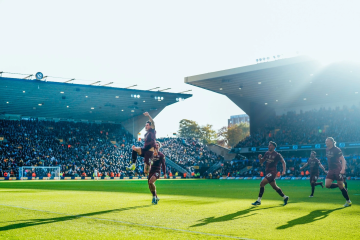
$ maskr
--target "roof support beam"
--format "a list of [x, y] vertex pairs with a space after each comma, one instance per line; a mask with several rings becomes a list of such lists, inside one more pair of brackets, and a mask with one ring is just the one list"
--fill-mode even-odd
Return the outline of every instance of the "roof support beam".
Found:
[[108, 83], [101, 86], [105, 86], [113, 84], [113, 82], [110, 82]]
[[101, 82], [102, 81], [97, 81], [95, 82], [88, 85], [93, 85]]
[[75, 78], [68, 80], [63, 83], [67, 83], [75, 80]]
[[179, 92], [180, 93], [184, 93], [192, 91], [193, 90], [185, 90], [187, 91]]
[[159, 90], [158, 91], [158, 92], [162, 92], [170, 89], [172, 88], [165, 88], [167, 89]]
[[33, 76], [33, 74], [32, 74], [30, 75], [29, 75], [23, 78], [23, 79], [27, 79]]
[[159, 89], [161, 87], [156, 87], [151, 89], [147, 90], [149, 91], [154, 90], [156, 89]]

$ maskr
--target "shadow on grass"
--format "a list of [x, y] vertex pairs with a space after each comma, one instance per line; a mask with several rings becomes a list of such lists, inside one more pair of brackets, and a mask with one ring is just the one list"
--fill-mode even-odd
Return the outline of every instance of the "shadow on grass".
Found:
[[290, 221], [286, 224], [278, 227], [275, 229], [285, 229], [299, 225], [312, 223], [316, 221], [321, 220], [329, 216], [329, 214], [335, 211], [339, 210], [344, 209], [343, 206], [342, 208], [338, 208], [330, 210], [316, 210], [311, 212], [307, 215]]
[[[115, 209], [102, 211], [83, 214], [66, 216], [60, 217], [51, 218], [43, 219], [35, 219], [22, 221], [21, 223], [11, 224], [6, 226], [0, 227], [0, 232], [10, 230], [23, 228], [41, 225], [46, 224], [61, 222], [73, 220], [80, 218], [93, 216], [96, 215], [115, 212], [119, 212], [129, 210], [141, 208], [150, 207], [150, 205], [146, 205], [142, 206], [136, 206], [132, 207]], [[48, 212], [46, 213], [50, 213], [52, 212]], [[17, 222], [20, 221], [19, 219]]]
[[[195, 197], [206, 197], [208, 200], [212, 198], [253, 200], [259, 193], [259, 181], [255, 180], [236, 180], [232, 181], [226, 180], [160, 180], [156, 182], [158, 195], [188, 196]], [[146, 180], [124, 180], [98, 181], [72, 180], [70, 181], [0, 181], [0, 193], [5, 195], [20, 194], [23, 190], [27, 191], [31, 191], [35, 194], [47, 191], [75, 191], [84, 192], [88, 191], [95, 192], [107, 192], [112, 194], [121, 193], [150, 194]], [[281, 189], [290, 197], [290, 201], [297, 198], [302, 202], [324, 202], [329, 203], [329, 199], [325, 197], [311, 199], [307, 199], [309, 187], [307, 182], [300, 180], [298, 181], [281, 182]], [[275, 200], [279, 199], [278, 194], [269, 186], [265, 187], [266, 199], [271, 200]], [[360, 189], [360, 181], [351, 183], [354, 189]], [[329, 195], [331, 191], [325, 191], [321, 194]], [[342, 198], [341, 194], [338, 194], [339, 198]], [[21, 191], [17, 192], [19, 188]], [[334, 199], [334, 202], [338, 200]]]
[[220, 222], [224, 222], [233, 220], [241, 218], [249, 217], [255, 215], [256, 215], [257, 210], [258, 211], [270, 209], [281, 207], [282, 207], [282, 205], [280, 206], [276, 206], [264, 208], [261, 208], [254, 206], [244, 210], [238, 211], [237, 212], [226, 215], [219, 217], [211, 217], [199, 220], [200, 221], [202, 221], [200, 223], [190, 226], [191, 227], [197, 227], [206, 225], [211, 223]]

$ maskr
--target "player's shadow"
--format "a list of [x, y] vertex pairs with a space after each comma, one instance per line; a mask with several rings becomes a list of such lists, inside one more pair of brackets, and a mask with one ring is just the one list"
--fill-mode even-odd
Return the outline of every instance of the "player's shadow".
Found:
[[237, 212], [226, 215], [219, 217], [213, 217], [205, 218], [200, 220], [199, 219], [200, 223], [190, 226], [191, 227], [197, 227], [206, 225], [212, 223], [218, 222], [222, 222], [229, 221], [241, 218], [249, 217], [255, 215], [257, 211], [258, 211], [275, 208], [283, 206], [281, 205], [282, 206], [278, 206], [263, 208], [256, 207], [254, 206], [244, 210], [237, 211]]
[[[10, 224], [10, 225], [0, 227], [0, 232], [3, 231], [22, 228], [35, 226], [52, 223], [61, 222], [78, 219], [81, 218], [88, 218], [96, 215], [122, 211], [136, 209], [141, 208], [150, 207], [150, 205], [145, 205], [143, 206], [137, 206], [124, 208], [114, 209], [83, 214], [75, 215], [69, 215], [61, 217], [50, 218], [44, 219], [35, 219], [22, 221], [21, 223]], [[44, 213], [50, 213], [51, 215], [51, 212], [44, 211]], [[18, 222], [22, 220], [19, 220], [15, 222]], [[97, 218], [92, 218], [95, 219]]]
[[316, 221], [321, 220], [329, 216], [329, 214], [333, 212], [344, 208], [335, 208], [337, 209], [327, 210], [315, 210], [311, 212], [307, 215], [301, 217], [290, 221], [286, 224], [278, 227], [275, 229], [285, 229], [299, 225], [311, 223]]

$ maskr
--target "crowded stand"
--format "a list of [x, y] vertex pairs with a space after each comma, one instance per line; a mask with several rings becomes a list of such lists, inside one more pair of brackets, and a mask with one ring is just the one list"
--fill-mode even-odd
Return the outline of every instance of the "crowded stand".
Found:
[[335, 109], [327, 109], [323, 108], [317, 111], [300, 112], [300, 114], [296, 114], [291, 112], [285, 115], [279, 116], [269, 119], [266, 125], [256, 133], [247, 137], [238, 143], [234, 148], [252, 147], [267, 146], [269, 141], [274, 141], [279, 145], [297, 145], [317, 143], [324, 143], [325, 139], [330, 136], [334, 138], [338, 142], [348, 142], [359, 141], [360, 131], [358, 124], [360, 121], [360, 112], [358, 108], [352, 107], [353, 108]]
[[163, 143], [162, 144], [162, 152], [171, 160], [186, 169], [190, 172], [194, 172], [193, 166], [212, 165], [218, 162], [223, 160], [223, 157], [216, 154], [208, 149], [208, 147], [199, 141], [195, 139], [191, 138], [166, 138], [160, 139]]
[[[263, 177], [265, 172], [265, 164], [262, 166], [257, 158], [254, 156], [243, 160], [238, 158], [236, 158], [229, 162], [225, 162], [220, 175], [231, 177]], [[285, 177], [301, 177], [308, 176], [309, 172], [305, 170], [307, 169], [301, 170], [300, 169], [307, 161], [308, 157], [303, 156], [301, 157], [292, 156], [290, 157], [284, 157], [286, 164], [286, 172]], [[347, 163], [346, 172], [345, 176], [354, 177], [360, 177], [360, 155], [356, 154], [352, 154], [344, 156]], [[328, 170], [328, 164], [326, 156], [317, 156], [323, 166]], [[283, 170], [281, 164], [279, 163], [277, 167], [280, 174]], [[320, 171], [320, 175], [326, 175], [324, 172]]]
[[[121, 125], [113, 124], [103, 124], [75, 122], [57, 122], [33, 120], [23, 120], [19, 121], [5, 120], [0, 120], [1, 137], [0, 146], [0, 176], [8, 175], [14, 177], [18, 176], [18, 168], [24, 166], [59, 166], [63, 176], [93, 176], [95, 168], [100, 176], [118, 176], [123, 173], [126, 174], [126, 167], [131, 156], [132, 135], [127, 132]], [[27, 172], [28, 176], [32, 176], [33, 172]], [[141, 164], [138, 170], [141, 171]]]
[[[34, 119], [17, 121], [13, 120], [0, 120], [0, 177], [19, 177], [19, 167], [28, 166], [49, 166], [60, 167], [61, 176], [68, 177], [93, 177], [96, 171], [96, 177], [102, 176], [115, 177], [135, 175], [143, 176], [143, 161], [140, 156], [135, 172], [128, 171], [127, 167], [131, 161], [131, 145], [142, 146], [143, 142], [135, 142], [132, 135], [119, 124], [102, 123], [66, 122], [41, 121]], [[158, 138], [162, 145], [162, 151], [166, 157], [182, 167], [192, 174], [198, 169], [204, 167], [209, 167], [220, 162], [224, 163], [223, 167], [207, 174], [215, 178], [222, 176], [237, 177], [247, 177], [260, 176], [264, 171], [264, 166], [261, 166], [256, 156], [249, 156], [245, 159], [239, 154], [231, 161], [224, 161], [223, 157], [212, 152], [201, 141], [191, 138]], [[354, 123], [358, 120], [358, 114], [351, 110], [347, 110], [348, 115], [343, 115], [344, 111], [337, 110], [333, 111], [321, 110], [313, 116], [309, 113], [282, 116], [274, 120], [275, 125], [287, 122], [286, 126], [276, 134], [260, 140], [257, 145], [266, 145], [266, 141], [271, 140], [279, 141], [290, 138], [292, 132], [299, 134], [296, 129], [290, 128], [290, 121], [295, 122], [304, 133], [303, 138], [293, 137], [292, 139], [298, 143], [305, 143], [306, 136], [305, 132], [312, 128], [316, 129], [317, 133], [306, 141], [322, 142], [329, 134], [343, 141], [355, 141], [358, 130]], [[306, 175], [306, 171], [300, 171], [300, 167], [306, 162], [308, 156], [288, 156], [284, 156], [287, 165], [286, 176], [301, 176]], [[354, 152], [350, 155], [344, 155], [347, 162], [347, 176], [360, 177], [360, 156]], [[177, 170], [167, 166], [166, 174], [178, 175]], [[39, 174], [41, 170], [37, 168], [37, 172], [27, 171], [26, 176], [30, 177]], [[326, 156], [318, 156], [323, 166], [327, 168]], [[249, 143], [250, 137], [239, 143]], [[282, 167], [280, 163], [277, 170], [282, 171]], [[323, 124], [314, 124], [321, 119]], [[309, 120], [310, 124], [302, 123]], [[351, 140], [346, 140], [343, 135]], [[323, 117], [319, 117], [320, 112]]]
[[[98, 176], [128, 176], [134, 174], [126, 168], [130, 164], [131, 156], [131, 145], [142, 146], [143, 142], [135, 142], [132, 136], [120, 124], [105, 124], [74, 122], [64, 122], [41, 121], [34, 119], [17, 121], [9, 120], [0, 120], [0, 125], [2, 141], [0, 141], [0, 177], [7, 176], [15, 177], [19, 176], [19, 167], [32, 166], [59, 166], [61, 175], [65, 177], [79, 177], [86, 176], [93, 177], [96, 170]], [[177, 138], [160, 138], [162, 145], [161, 151], [170, 159], [190, 172], [194, 172], [193, 166], [198, 166], [204, 164], [212, 165], [216, 162], [222, 159], [197, 140]], [[139, 175], [143, 175], [143, 159], [139, 157], [135, 174]], [[41, 168], [26, 172], [26, 177], [37, 176], [42, 172]], [[176, 170], [168, 166], [166, 172], [177, 176]]]

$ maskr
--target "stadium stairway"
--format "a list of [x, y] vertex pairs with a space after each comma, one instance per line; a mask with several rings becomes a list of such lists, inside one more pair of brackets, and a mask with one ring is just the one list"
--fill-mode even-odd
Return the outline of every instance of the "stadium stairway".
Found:
[[171, 167], [175, 169], [177, 171], [182, 174], [186, 173], [187, 176], [191, 177], [191, 173], [186, 170], [174, 162], [172, 161], [167, 157], [165, 157], [166, 163], [166, 165]]
[[244, 168], [239, 171], [240, 174], [242, 174], [252, 169], [252, 166], [248, 166]]
[[209, 168], [205, 173], [205, 175], [209, 175], [207, 174], [212, 173], [214, 172], [223, 166], [223, 162], [219, 161], [221, 162], [216, 163]]

